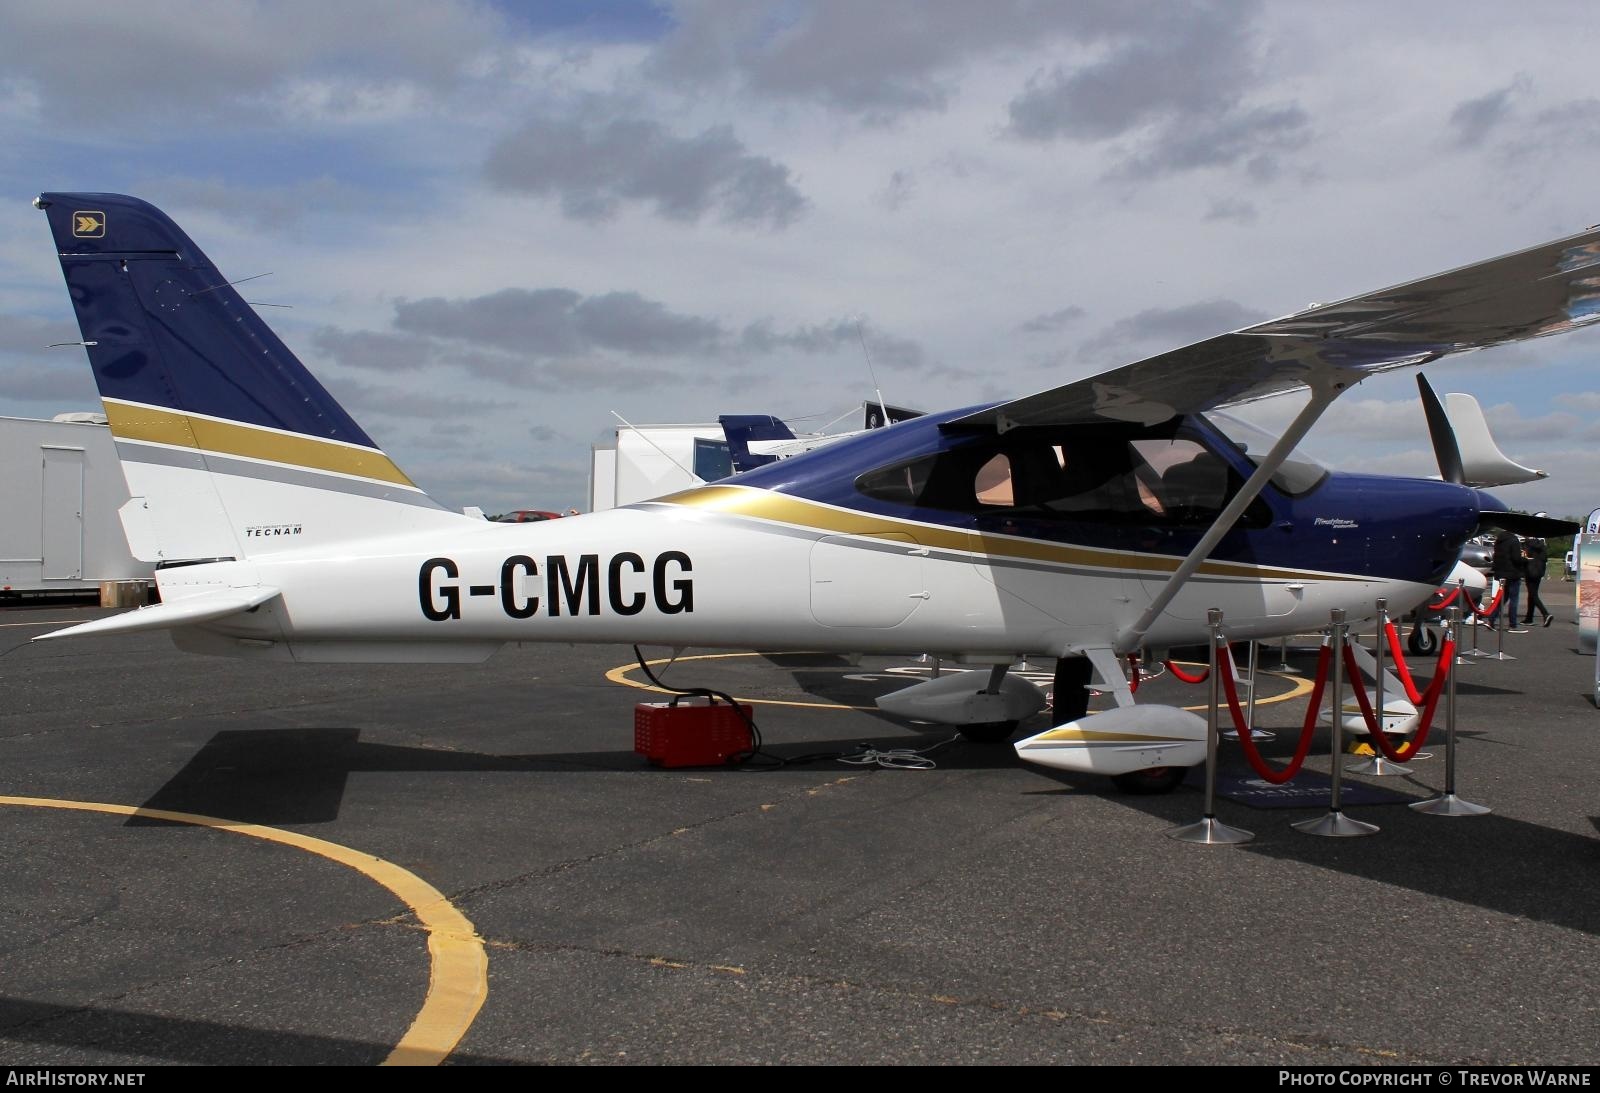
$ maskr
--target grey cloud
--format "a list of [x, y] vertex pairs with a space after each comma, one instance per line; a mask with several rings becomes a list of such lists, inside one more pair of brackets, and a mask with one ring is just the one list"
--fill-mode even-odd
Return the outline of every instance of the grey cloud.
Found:
[[440, 461], [423, 461], [417, 464], [415, 478], [436, 498], [449, 498], [452, 505], [473, 504], [491, 513], [526, 508], [562, 509], [578, 505], [587, 506], [586, 483], [588, 468], [584, 463], [558, 464], [521, 464], [504, 461], [505, 453], [497, 448], [494, 453], [477, 459], [454, 456]]
[[1449, 122], [1456, 132], [1456, 144], [1465, 147], [1481, 145], [1488, 135], [1507, 118], [1513, 98], [1529, 86], [1524, 78], [1520, 77], [1511, 84], [1477, 98], [1464, 101], [1456, 106], [1450, 115]]
[[[542, 391], [633, 390], [667, 384], [681, 386], [687, 381], [685, 375], [666, 367], [640, 367], [597, 356], [579, 355], [556, 360], [534, 360], [527, 355], [497, 348], [457, 350], [448, 345], [440, 345], [438, 359], [440, 365], [456, 367], [471, 375], [523, 390]], [[701, 383], [704, 377], [696, 374], [692, 382]]]
[[888, 181], [877, 199], [879, 204], [890, 211], [897, 211], [909, 201], [915, 189], [915, 174], [907, 169], [897, 169], [892, 172]]
[[1558, 393], [1552, 400], [1558, 404], [1579, 412], [1594, 413], [1600, 410], [1600, 391]]
[[859, 349], [864, 339], [873, 362], [899, 369], [927, 367], [926, 354], [917, 342], [877, 331], [869, 324], [858, 324], [854, 319], [838, 319], [827, 323], [802, 326], [783, 332], [776, 331], [768, 321], [758, 321], [747, 326], [741, 334], [740, 346], [750, 352], [770, 352], [777, 349], [789, 349], [810, 354], [833, 352], [846, 347]]
[[444, 434], [430, 434], [413, 440], [414, 446], [431, 451], [458, 451], [465, 450], [469, 445], [459, 436]]
[[318, 351], [344, 366], [381, 371], [416, 371], [429, 363], [433, 355], [429, 341], [418, 337], [371, 331], [347, 331], [325, 326], [314, 333], [311, 343]]
[[542, 369], [534, 385], [550, 389], [637, 391], [641, 389], [684, 382], [682, 375], [667, 369], [620, 365], [612, 361], [580, 360], [565, 360], [551, 363]]
[[529, 435], [536, 441], [542, 443], [549, 443], [561, 439], [561, 434], [551, 427], [543, 425], [535, 425], [528, 428]]
[[298, 222], [313, 212], [371, 210], [377, 198], [371, 190], [358, 190], [327, 176], [309, 179], [278, 187], [254, 187], [216, 179], [189, 178], [180, 176], [142, 182], [134, 192], [161, 192], [164, 203], [203, 208], [271, 230], [280, 230]]
[[43, 114], [91, 126], [102, 125], [122, 130], [141, 115], [181, 116], [186, 124], [242, 115], [280, 115], [295, 80], [320, 80], [331, 86], [448, 86], [487, 51], [499, 48], [506, 34], [504, 20], [488, 5], [460, 4], [417, 5], [396, 19], [393, 7], [375, 0], [330, 4], [301, 0], [271, 5], [210, 3], [205, 0], [180, 0], [162, 5], [108, 5], [86, 0], [58, 0], [54, 3], [9, 6], [0, 43], [0, 70], [36, 90]]
[[1308, 141], [1308, 115], [1296, 105], [1233, 112], [1208, 124], [1179, 127], [1145, 151], [1127, 158], [1114, 174], [1130, 178], [1149, 178], [1197, 168], [1230, 166], [1242, 162], [1253, 177], [1265, 181], [1277, 175], [1279, 167], [1277, 153], [1294, 150]]
[[100, 400], [89, 368], [79, 352], [64, 358], [58, 367], [41, 364], [21, 364], [0, 370], [0, 396], [27, 401], [56, 403], [60, 412], [71, 409], [99, 409]]
[[1252, 223], [1256, 220], [1258, 213], [1255, 203], [1242, 199], [1229, 197], [1214, 201], [1205, 215], [1206, 221], [1233, 221], [1239, 223]]
[[462, 300], [434, 298], [396, 303], [395, 326], [403, 331], [503, 349], [529, 359], [566, 357], [603, 349], [643, 355], [670, 355], [714, 349], [723, 332], [714, 320], [672, 313], [661, 304], [628, 291], [586, 297], [566, 288], [532, 290], [510, 288], [488, 295]]
[[[32, 356], [67, 352], [61, 348], [46, 350], [46, 346], [75, 341], [81, 336], [71, 323], [50, 321], [27, 316], [0, 314], [0, 353], [10, 353]], [[87, 373], [87, 364], [82, 366]]]
[[712, 213], [728, 224], [787, 228], [803, 214], [808, 203], [791, 181], [790, 169], [766, 157], [750, 154], [728, 126], [714, 126], [693, 137], [678, 137], [655, 121], [631, 118], [557, 120], [537, 117], [499, 141], [489, 152], [484, 169], [488, 182], [503, 190], [559, 197], [564, 214], [576, 219], [599, 222], [615, 216], [625, 202], [642, 202], [667, 219], [693, 223]]
[[904, 112], [942, 110], [952, 98], [961, 67], [974, 61], [1049, 44], [1096, 44], [1110, 35], [1135, 33], [1146, 24], [1157, 27], [1176, 18], [1169, 6], [1120, 5], [1106, 2], [1038, 3], [1027, 0], [995, 0], [979, 5], [966, 0], [874, 0], [871, 18], [863, 18], [860, 6], [829, 0], [800, 0], [760, 5], [743, 0], [703, 0], [678, 6], [676, 27], [650, 59], [650, 72], [673, 88], [734, 83], [771, 99], [816, 101], [872, 121], [884, 121]]
[[432, 391], [422, 394], [381, 386], [370, 385], [342, 377], [328, 377], [328, 386], [336, 391], [336, 397], [349, 408], [358, 420], [367, 414], [413, 419], [430, 419], [482, 415], [495, 409], [498, 404], [489, 400], [460, 398]]
[[[1593, 145], [1600, 142], [1600, 99], [1574, 100], [1539, 112], [1534, 119], [1534, 125], [1543, 132], [1537, 143], [1547, 151], [1555, 138]], [[1531, 146], [1536, 142], [1530, 139], [1520, 143]]]
[[1023, 333], [1048, 333], [1057, 331], [1083, 317], [1086, 313], [1083, 308], [1073, 305], [1052, 312], [1039, 315], [1022, 323], [1019, 328]]
[[[1531, 418], [1525, 418], [1514, 404], [1504, 403], [1483, 408], [1491, 434], [1497, 441], [1549, 442], [1575, 435], [1584, 424], [1584, 420], [1574, 413], [1557, 411]], [[1511, 458], [1516, 459], [1516, 453], [1510, 452]]]
[[[748, 357], [789, 352], [810, 355], [861, 352], [857, 320], [844, 318], [779, 330], [769, 319], [749, 324], [735, 337], [714, 319], [677, 313], [632, 291], [586, 296], [566, 288], [509, 289], [466, 299], [433, 298], [396, 302], [392, 331], [347, 331], [323, 327], [312, 336], [315, 348], [343, 366], [372, 371], [411, 371], [423, 368], [451, 368], [521, 389], [551, 391], [595, 389], [620, 390], [713, 383], [735, 393], [769, 383], [761, 369], [748, 367]], [[930, 361], [919, 343], [866, 325], [861, 326], [874, 362], [892, 369], [915, 369], [932, 376], [967, 377], [972, 373]], [[367, 395], [375, 412], [402, 413], [402, 404]], [[664, 363], [648, 367], [628, 359], [654, 358]], [[475, 412], [477, 406], [464, 406], [453, 412]]]
[[1074, 68], [1056, 67], [1048, 73], [1036, 73], [1009, 106], [1011, 132], [1027, 140], [1046, 140], [1058, 137], [1097, 140], [1118, 136], [1133, 128], [1177, 116], [1194, 117], [1219, 116], [1233, 107], [1253, 68], [1247, 37], [1240, 34], [1239, 11], [1215, 5], [1190, 8], [1161, 8], [1160, 19], [1124, 35], [1095, 60]]
[[742, 395], [772, 387], [773, 376], [758, 372], [731, 372], [720, 377], [722, 389], [729, 394]]
[[1122, 138], [1128, 142], [1117, 175], [1145, 178], [1177, 171], [1242, 164], [1260, 178], [1276, 171], [1276, 154], [1304, 142], [1310, 119], [1297, 104], [1251, 105], [1246, 99], [1260, 81], [1257, 48], [1248, 23], [1258, 5], [1251, 3], [1215, 3], [1142, 9], [1148, 21], [1103, 30], [1107, 45], [1089, 62], [1036, 72], [1009, 105], [1009, 132], [1019, 139], [1038, 142], [1066, 139], [1092, 143]]
[[1149, 348], [1151, 342], [1158, 342], [1157, 351], [1173, 348], [1263, 321], [1272, 317], [1230, 300], [1218, 299], [1170, 308], [1152, 308], [1119, 320], [1084, 343], [1079, 355], [1086, 358], [1099, 358], [1111, 353], [1133, 360], [1131, 347]]

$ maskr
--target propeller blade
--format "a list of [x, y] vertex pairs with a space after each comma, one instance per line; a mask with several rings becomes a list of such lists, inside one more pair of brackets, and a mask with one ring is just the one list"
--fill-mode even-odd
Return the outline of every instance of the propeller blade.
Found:
[[1541, 538], [1555, 538], [1576, 533], [1583, 525], [1574, 521], [1507, 511], [1496, 511], [1481, 507], [1480, 512], [1480, 525], [1511, 531], [1519, 535]]
[[1452, 427], [1441, 402], [1424, 376], [1419, 372], [1417, 376], [1418, 387], [1441, 477], [1444, 481], [1463, 485], [1465, 478], [1460, 450]]

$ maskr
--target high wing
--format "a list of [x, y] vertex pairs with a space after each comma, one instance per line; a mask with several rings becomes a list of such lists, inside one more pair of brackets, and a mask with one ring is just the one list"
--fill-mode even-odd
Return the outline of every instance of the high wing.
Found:
[[1600, 318], [1600, 227], [1561, 240], [1227, 333], [1081, 380], [970, 414], [946, 424], [951, 429], [1090, 423], [1108, 419], [1152, 424], [1169, 418], [1259, 399], [1314, 384], [1321, 378], [1343, 373], [1355, 380], [1394, 368], [1424, 363], [1443, 356], [1568, 331]]

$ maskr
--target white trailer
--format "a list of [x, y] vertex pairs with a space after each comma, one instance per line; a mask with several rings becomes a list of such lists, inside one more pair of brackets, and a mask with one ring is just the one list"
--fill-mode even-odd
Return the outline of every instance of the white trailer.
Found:
[[[104, 581], [151, 580], [154, 567], [132, 557], [117, 513], [129, 496], [109, 429], [102, 423], [74, 420], [49, 421], [0, 417], [0, 566], [0, 594], [96, 591]], [[61, 415], [65, 418], [85, 418], [99, 415]]]
[[693, 424], [621, 425], [616, 428], [614, 447], [592, 446], [590, 478], [590, 511], [598, 511], [659, 497], [723, 478], [761, 462], [792, 457], [854, 434], [794, 433], [778, 419], [763, 415], [726, 416], [713, 423]]

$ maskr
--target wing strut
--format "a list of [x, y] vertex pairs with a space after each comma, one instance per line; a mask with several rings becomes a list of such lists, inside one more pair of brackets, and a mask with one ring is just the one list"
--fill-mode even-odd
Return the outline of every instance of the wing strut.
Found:
[[1336, 397], [1363, 377], [1358, 373], [1330, 371], [1308, 377], [1312, 397], [1258, 465], [1256, 469], [1167, 581], [1138, 620], [1117, 636], [1115, 651], [1122, 656], [1139, 648], [1149, 629], [1250, 504]]

